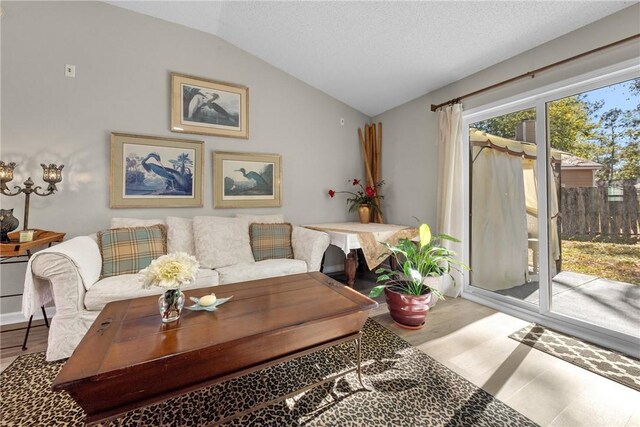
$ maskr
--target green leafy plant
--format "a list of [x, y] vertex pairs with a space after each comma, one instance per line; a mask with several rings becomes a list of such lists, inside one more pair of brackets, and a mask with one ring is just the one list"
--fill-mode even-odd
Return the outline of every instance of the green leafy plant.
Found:
[[378, 275], [377, 282], [387, 282], [373, 288], [369, 294], [370, 298], [379, 296], [385, 287], [404, 294], [419, 296], [432, 292], [439, 298], [443, 298], [442, 294], [436, 289], [424, 284], [424, 280], [428, 277], [439, 277], [445, 274], [449, 274], [452, 269], [459, 271], [468, 267], [458, 260], [455, 252], [441, 246], [440, 242], [444, 240], [458, 242], [460, 241], [446, 234], [432, 235], [429, 226], [422, 223], [419, 228], [420, 242], [414, 242], [406, 238], [400, 239], [396, 245], [385, 244], [400, 268], [398, 271], [382, 267], [375, 271]]

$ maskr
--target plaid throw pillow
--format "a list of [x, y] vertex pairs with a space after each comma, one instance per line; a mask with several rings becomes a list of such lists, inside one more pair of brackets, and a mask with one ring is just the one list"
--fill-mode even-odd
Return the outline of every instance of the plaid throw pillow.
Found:
[[254, 223], [249, 226], [249, 231], [252, 251], [255, 261], [259, 261], [269, 259], [290, 259], [294, 258], [291, 242], [292, 225], [288, 223], [274, 224], [264, 224]]
[[102, 258], [102, 266], [101, 279], [117, 275], [138, 273], [141, 269], [145, 268], [155, 259], [167, 253], [166, 227], [160, 224], [146, 227], [120, 228], [101, 231], [96, 235]]

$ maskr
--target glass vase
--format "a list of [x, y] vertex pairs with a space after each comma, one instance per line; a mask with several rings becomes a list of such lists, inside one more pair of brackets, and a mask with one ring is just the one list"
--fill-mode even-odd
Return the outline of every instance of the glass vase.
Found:
[[183, 293], [178, 289], [171, 289], [166, 291], [160, 296], [158, 301], [160, 314], [164, 323], [172, 322], [178, 320], [184, 305], [185, 298]]

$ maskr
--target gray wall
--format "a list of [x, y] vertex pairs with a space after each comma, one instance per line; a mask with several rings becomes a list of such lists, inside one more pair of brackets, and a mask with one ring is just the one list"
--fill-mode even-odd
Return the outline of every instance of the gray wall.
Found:
[[[18, 2], [2, 1], [6, 14], [0, 21], [1, 99], [0, 159], [19, 163], [15, 183], [21, 183], [29, 175], [41, 183], [40, 162], [65, 163], [65, 176], [58, 195], [32, 201], [30, 226], [65, 231], [71, 236], [84, 234], [106, 227], [112, 216], [153, 217], [207, 215], [233, 215], [235, 211], [212, 209], [211, 153], [215, 150], [269, 152], [283, 155], [283, 208], [252, 210], [257, 213], [283, 213], [293, 223], [348, 220], [343, 200], [329, 200], [324, 193], [328, 187], [341, 188], [349, 177], [363, 176], [356, 131], [368, 118], [355, 110], [214, 36], [100, 3]], [[429, 111], [429, 106], [637, 32], [640, 6], [636, 5], [565, 36], [384, 113], [374, 119], [384, 123], [383, 176], [386, 181], [386, 218], [389, 222], [413, 224], [413, 216], [435, 225], [437, 176], [436, 115]], [[108, 140], [111, 131], [205, 140], [205, 207], [196, 209], [159, 209], [113, 210], [108, 208]], [[247, 85], [250, 89], [250, 140], [241, 140], [170, 133], [169, 128], [169, 73], [173, 71]], [[542, 75], [463, 102], [467, 109], [633, 57], [640, 54], [640, 45], [635, 43], [578, 61]], [[1, 268], [1, 294], [20, 293], [25, 266]], [[12, 199], [2, 196], [0, 202], [3, 208], [16, 207], [15, 216], [22, 218], [23, 196]], [[1, 301], [0, 314], [19, 310], [19, 297]], [[77, 78], [64, 78], [63, 67], [68, 63], [77, 65]], [[340, 255], [334, 252], [329, 263], [338, 262]], [[339, 126], [339, 118], [345, 117], [346, 126]]]
[[[14, 184], [21, 184], [30, 174], [37, 183], [41, 183], [41, 162], [65, 163], [64, 176], [59, 193], [49, 197], [32, 199], [29, 226], [36, 228], [64, 231], [69, 237], [88, 233], [107, 227], [112, 216], [149, 217], [212, 215], [232, 216], [236, 210], [212, 209], [212, 151], [217, 150], [277, 153], [282, 155], [283, 181], [283, 203], [281, 208], [241, 210], [246, 213], [283, 213], [287, 220], [298, 224], [356, 219], [348, 214], [343, 200], [330, 200], [326, 194], [328, 188], [345, 186], [347, 179], [363, 175], [356, 129], [369, 120], [363, 114], [214, 36], [108, 5], [94, 2], [3, 2], [5, 15], [1, 20], [1, 160], [18, 162]], [[112, 131], [205, 140], [205, 199], [203, 208], [177, 209], [109, 209], [109, 136]], [[246, 85], [250, 91], [250, 140], [173, 133], [169, 131], [169, 72], [177, 72]], [[21, 293], [24, 270], [22, 266], [2, 266], [2, 295]], [[1, 196], [2, 208], [15, 208], [14, 214], [22, 221], [24, 196], [12, 198]], [[20, 298], [4, 298], [0, 307], [2, 313], [19, 311]], [[64, 77], [64, 64], [76, 64], [76, 78]]]
[[[619, 12], [475, 74], [381, 114], [373, 119], [383, 123], [384, 144], [382, 158], [383, 177], [388, 184], [385, 196], [387, 220], [394, 223], [413, 223], [413, 215], [432, 225], [436, 225], [437, 169], [437, 114], [430, 112], [430, 104], [438, 104], [526, 72], [638, 33], [638, 23], [640, 19], [640, 5], [636, 4]], [[595, 70], [613, 64], [634, 58], [640, 59], [640, 42], [636, 41], [579, 60], [540, 74], [536, 78], [523, 80], [463, 101], [463, 108], [469, 109]]]

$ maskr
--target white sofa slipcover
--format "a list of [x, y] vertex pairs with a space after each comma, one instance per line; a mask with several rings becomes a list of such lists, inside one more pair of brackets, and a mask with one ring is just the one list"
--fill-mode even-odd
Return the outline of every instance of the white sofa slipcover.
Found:
[[237, 264], [232, 266], [222, 267], [215, 270], [219, 275], [221, 283], [232, 283], [251, 280], [255, 280], [278, 276], [304, 273], [312, 270], [309, 270], [306, 262], [302, 260], [290, 259], [270, 259], [258, 262]]
[[[153, 295], [157, 295], [164, 290], [154, 287], [146, 289], [141, 287], [139, 274], [126, 274], [122, 275], [108, 277], [98, 281], [86, 292], [84, 303], [86, 309], [92, 311], [100, 311], [107, 303], [118, 300], [135, 298]], [[195, 281], [182, 287], [181, 290], [187, 290], [219, 285], [219, 274], [214, 270], [199, 269], [197, 273]]]
[[[46, 359], [53, 362], [70, 356], [101, 310], [108, 302], [152, 295], [160, 295], [164, 290], [160, 288], [143, 289], [139, 274], [127, 274], [98, 280], [102, 263], [95, 239], [84, 236], [71, 239], [47, 250], [39, 252], [32, 257], [29, 274], [36, 289], [51, 291], [56, 310], [50, 326]], [[295, 259], [269, 260], [233, 265], [214, 270], [200, 269], [194, 283], [182, 289], [193, 289], [250, 280], [315, 271], [319, 271], [323, 255], [329, 244], [328, 234], [295, 226], [292, 232], [292, 245]], [[85, 280], [94, 282], [85, 284]], [[38, 299], [38, 303], [46, 302]]]

